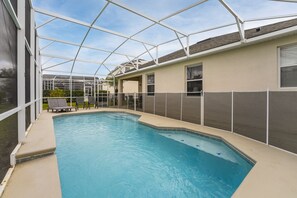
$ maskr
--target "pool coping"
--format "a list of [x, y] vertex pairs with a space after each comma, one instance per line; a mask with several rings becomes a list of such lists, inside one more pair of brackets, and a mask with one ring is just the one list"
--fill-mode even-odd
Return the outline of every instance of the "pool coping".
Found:
[[[53, 119], [60, 116], [75, 115], [93, 113], [116, 112], [127, 113], [140, 116], [138, 120], [142, 123], [158, 129], [183, 130], [205, 136], [213, 137], [222, 140], [234, 149], [242, 154], [253, 162], [256, 162], [254, 166], [237, 189], [232, 197], [295, 197], [297, 193], [297, 156], [292, 154], [275, 148], [234, 133], [227, 131], [199, 125], [152, 114], [124, 109], [118, 109], [100, 108], [102, 109], [80, 110], [76, 112], [61, 113], [63, 114], [49, 113], [44, 111], [41, 116], [43, 116], [43, 124], [46, 123], [53, 125]], [[4, 192], [3, 197], [11, 197], [5, 192], [11, 192], [10, 188], [14, 188], [15, 184], [18, 179], [16, 174], [12, 173], [11, 179], [6, 183], [8, 183]], [[29, 158], [30, 161], [19, 164], [16, 165], [16, 169], [22, 169], [21, 165], [26, 163], [34, 165], [35, 161], [42, 159], [53, 156], [55, 157], [55, 153], [50, 153], [44, 157], [41, 152], [37, 159], [33, 158]], [[35, 197], [33, 187], [31, 186], [24, 185], [24, 187], [17, 190], [25, 194], [32, 193], [30, 197]], [[43, 182], [45, 183], [49, 178], [39, 178], [40, 181], [44, 181], [37, 185], [44, 188], [44, 191], [50, 193], [48, 189], [44, 187]], [[50, 165], [56, 170], [58, 169], [58, 163], [51, 163]], [[57, 192], [61, 192], [60, 182], [59, 185], [55, 185]], [[55, 181], [59, 180], [59, 175], [58, 174], [51, 179]], [[38, 120], [33, 124], [38, 124], [39, 120]], [[30, 129], [29, 136], [32, 131], [34, 129]], [[52, 125], [52, 131], [49, 133], [54, 133]]]

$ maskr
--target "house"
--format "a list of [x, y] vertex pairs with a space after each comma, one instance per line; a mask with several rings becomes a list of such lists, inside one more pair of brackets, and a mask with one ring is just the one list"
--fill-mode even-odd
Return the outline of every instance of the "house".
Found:
[[232, 33], [207, 39], [190, 46], [190, 54], [187, 58], [183, 49], [164, 56], [159, 58], [157, 65], [152, 61], [140, 66], [138, 70], [132, 69], [124, 73], [116, 76], [119, 82], [119, 92], [123, 92], [123, 81], [136, 80], [143, 85], [138, 92], [154, 92], [158, 93], [171, 92], [175, 93], [205, 91], [210, 92], [235, 91], [252, 91], [279, 90], [297, 87], [297, 19], [286, 21], [251, 29], [245, 31], [245, 40], [241, 42], [239, 32]]
[[[207, 39], [190, 46], [190, 55], [186, 56], [184, 49], [172, 53], [159, 58], [157, 62], [151, 61], [135, 69], [130, 70], [123, 74], [117, 76], [119, 93], [123, 91], [123, 82], [137, 80], [142, 86], [138, 88], [140, 93], [136, 98], [136, 108], [145, 112], [233, 132], [270, 145], [292, 152], [297, 153], [296, 136], [297, 132], [296, 128], [297, 74], [297, 19], [294, 19], [244, 31], [246, 40], [241, 40], [238, 32]], [[119, 94], [119, 107], [124, 108], [127, 100]]]

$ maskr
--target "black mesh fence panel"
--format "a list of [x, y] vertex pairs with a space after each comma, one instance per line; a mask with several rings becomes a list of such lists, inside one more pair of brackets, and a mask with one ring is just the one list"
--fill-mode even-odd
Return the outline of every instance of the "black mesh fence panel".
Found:
[[139, 93], [137, 94], [136, 103], [136, 110], [139, 111], [143, 111], [143, 102], [144, 94], [143, 93]]
[[118, 108], [127, 109], [127, 99], [126, 95], [122, 93], [118, 93]]
[[181, 93], [168, 93], [167, 96], [167, 117], [176, 119], [180, 119], [181, 117], [181, 97], [182, 97]]
[[165, 110], [166, 100], [166, 94], [164, 93], [155, 93], [155, 113], [156, 115], [165, 116], [165, 112], [166, 108]]
[[269, 144], [292, 152], [297, 153], [297, 92], [270, 92], [269, 95]]
[[187, 94], [185, 93], [183, 94], [182, 111], [182, 120], [185, 121], [198, 124], [201, 124], [201, 97], [199, 96], [187, 96]]
[[267, 107], [266, 109], [267, 103], [267, 93], [265, 92], [235, 92], [233, 96], [233, 100], [234, 104], [233, 109], [234, 110], [233, 117], [233, 131], [240, 134], [262, 142], [266, 142], [266, 117]]
[[97, 95], [96, 99], [97, 103], [97, 107], [108, 107], [109, 105], [108, 94], [106, 93], [98, 93], [100, 94], [95, 94]]
[[134, 110], [134, 106], [136, 103], [136, 98], [133, 93], [131, 94], [127, 94], [128, 109], [133, 110]]
[[108, 107], [114, 108], [117, 107], [117, 95], [113, 94], [108, 94]]
[[204, 125], [212, 127], [227, 130], [231, 130], [231, 100], [232, 94], [230, 93], [205, 93], [204, 98]]
[[144, 106], [145, 104], [144, 109], [144, 111], [148, 113], [152, 113], [153, 115], [154, 111], [154, 96], [147, 96], [147, 94], [145, 95]]

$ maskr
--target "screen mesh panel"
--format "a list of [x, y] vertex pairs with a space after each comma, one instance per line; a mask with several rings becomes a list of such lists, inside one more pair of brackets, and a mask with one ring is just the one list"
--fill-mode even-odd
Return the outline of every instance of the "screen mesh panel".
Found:
[[297, 92], [270, 92], [269, 97], [269, 144], [273, 145], [280, 148], [296, 153], [297, 153]]
[[31, 101], [30, 90], [31, 90], [30, 81], [30, 73], [31, 75], [30, 68], [30, 55], [27, 49], [25, 49], [25, 102], [27, 103]]
[[265, 92], [249, 92], [247, 93], [234, 93], [234, 102], [233, 127], [233, 131], [240, 134], [262, 142], [266, 142], [266, 119], [267, 93]]
[[31, 110], [29, 105], [27, 108], [26, 106], [25, 113], [25, 126], [27, 130], [29, 126], [30, 126], [31, 122]]
[[201, 124], [201, 97], [197, 96], [187, 96], [187, 94], [183, 94], [182, 113], [182, 120], [185, 121], [194, 123], [199, 124]]
[[11, 3], [16, 15], [18, 16], [17, 9], [17, 0], [10, 0]]
[[25, 36], [28, 43], [30, 46], [31, 38], [31, 8], [29, 0], [25, 0]]
[[0, 180], [1, 182], [6, 173], [10, 166], [10, 155], [13, 150], [18, 143], [18, 117], [17, 113], [1, 121], [0, 122], [0, 157], [1, 155], [0, 162]]
[[231, 93], [205, 93], [204, 98], [205, 96], [204, 103], [204, 124], [207, 126], [213, 127], [226, 130], [231, 130]]
[[165, 112], [166, 98], [166, 94], [164, 93], [155, 93], [155, 114], [162, 116], [165, 116]]
[[144, 103], [145, 105], [144, 109], [144, 112], [151, 113], [153, 114], [154, 112], [154, 96], [149, 96], [145, 95], [145, 99]]
[[180, 119], [181, 111], [181, 93], [168, 93], [167, 96], [167, 117], [176, 119]]
[[0, 54], [0, 62], [1, 60], [0, 67], [0, 113], [5, 112], [17, 106], [17, 30], [13, 21], [12, 20], [3, 3], [3, 1], [0, 1], [1, 12], [0, 13]]

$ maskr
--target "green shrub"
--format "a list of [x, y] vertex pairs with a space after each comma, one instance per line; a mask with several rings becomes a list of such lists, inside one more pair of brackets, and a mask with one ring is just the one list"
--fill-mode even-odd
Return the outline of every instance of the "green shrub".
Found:
[[56, 88], [55, 90], [51, 90], [50, 93], [50, 97], [65, 97], [65, 93], [64, 90], [63, 90]]

